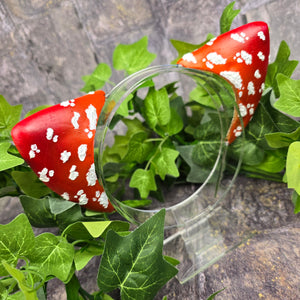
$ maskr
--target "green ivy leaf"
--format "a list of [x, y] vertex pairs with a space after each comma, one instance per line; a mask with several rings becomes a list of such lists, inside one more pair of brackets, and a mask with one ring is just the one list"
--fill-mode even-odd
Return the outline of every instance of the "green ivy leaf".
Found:
[[209, 107], [215, 109], [220, 107], [221, 105], [221, 103], [218, 98], [214, 97], [213, 99], [212, 94], [208, 93], [208, 91], [202, 86], [198, 85], [197, 87], [193, 89], [190, 93], [190, 99], [206, 107]]
[[149, 194], [150, 191], [155, 191], [157, 188], [154, 177], [155, 175], [153, 171], [152, 170], [136, 169], [131, 178], [129, 185], [129, 187], [133, 188], [137, 188], [142, 198], [147, 198]]
[[[62, 230], [66, 228], [70, 224], [80, 221], [88, 221], [92, 218], [83, 215], [81, 208], [78, 204], [68, 202], [59, 198], [59, 199], [52, 197], [47, 196], [47, 197], [41, 199], [37, 199], [29, 196], [20, 196], [20, 200], [24, 210], [32, 226], [39, 227], [58, 227]], [[52, 201], [60, 201], [59, 206], [57, 203], [53, 204]], [[103, 219], [103, 216], [99, 216], [97, 220]], [[57, 213], [58, 214], [53, 213], [52, 210]]]
[[187, 145], [183, 146], [179, 146], [175, 148], [179, 151], [180, 155], [190, 168], [190, 170], [186, 178], [187, 182], [198, 183], [202, 183], [206, 180], [209, 175], [211, 171], [211, 168], [208, 168], [195, 164], [193, 160], [193, 153], [196, 146], [197, 145]]
[[145, 132], [140, 132], [135, 134], [130, 138], [128, 146], [128, 151], [126, 155], [124, 156], [123, 161], [126, 162], [136, 162], [141, 163], [145, 161], [149, 158], [150, 153], [154, 150], [154, 146], [152, 143], [147, 141], [148, 134]]
[[150, 53], [147, 49], [148, 43], [148, 39], [146, 35], [145, 37], [134, 43], [129, 45], [119, 44], [115, 49], [113, 55], [113, 65], [116, 70], [125, 70], [128, 74], [132, 74], [136, 72], [149, 66], [154, 59], [156, 58], [156, 54]]
[[242, 155], [243, 160], [243, 164], [254, 166], [259, 164], [262, 163], [265, 157], [265, 150], [256, 145], [255, 143], [248, 140], [245, 140], [237, 139], [228, 150], [229, 150], [229, 156], [236, 160], [236, 159]]
[[8, 142], [2, 142], [4, 143], [0, 143], [0, 171], [6, 170], [22, 164], [24, 163], [24, 161], [23, 159], [16, 156], [12, 155], [7, 152], [10, 147], [11, 144]]
[[203, 43], [197, 44], [192, 44], [185, 42], [177, 40], [171, 39], [170, 41], [173, 46], [177, 51], [178, 53], [178, 57], [171, 62], [172, 64], [176, 64], [179, 59], [185, 54], [193, 51], [201, 47], [207, 43], [207, 42], [213, 38], [214, 38], [214, 35], [210, 34], [208, 34], [205, 41]]
[[133, 119], [124, 119], [122, 120], [123, 122], [127, 127], [126, 137], [129, 138], [133, 136], [135, 134], [141, 132], [147, 132], [147, 130], [144, 126], [143, 124], [139, 119], [135, 118]]
[[57, 215], [61, 214], [65, 212], [74, 206], [78, 205], [77, 204], [73, 202], [64, 200], [60, 198], [55, 198], [51, 197], [50, 199], [49, 197], [49, 205], [50, 211], [53, 215]]
[[282, 74], [278, 74], [277, 78], [278, 86], [280, 93], [280, 98], [275, 102], [274, 106], [279, 110], [292, 116], [296, 117], [300, 117], [300, 80], [293, 80]]
[[108, 65], [104, 63], [100, 63], [95, 69], [91, 75], [87, 75], [82, 77], [82, 79], [85, 83], [85, 86], [80, 90], [83, 92], [87, 93], [89, 92], [98, 90], [102, 88], [109, 79], [110, 78], [112, 73], [111, 69]]
[[147, 122], [152, 129], [154, 129], [158, 125], [163, 126], [168, 124], [171, 116], [169, 100], [168, 94], [165, 88], [159, 89], [161, 90], [150, 89], [148, 94], [145, 100], [145, 115]]
[[152, 202], [151, 200], [145, 199], [142, 199], [138, 200], [126, 200], [122, 201], [122, 203], [128, 206], [135, 208], [139, 208], [147, 206], [151, 204]]
[[289, 147], [287, 156], [286, 169], [287, 180], [288, 188], [294, 188], [299, 195], [300, 193], [300, 142], [296, 141], [296, 142], [292, 143]]
[[51, 193], [51, 191], [43, 182], [39, 180], [38, 176], [33, 172], [33, 171], [30, 170], [26, 171], [12, 171], [11, 174], [13, 178], [22, 191], [26, 194], [32, 197], [39, 198], [40, 198], [47, 195], [47, 194]]
[[170, 106], [171, 110], [174, 109], [180, 117], [183, 123], [183, 124], [187, 124], [188, 120], [187, 112], [186, 109], [185, 104], [181, 96], [180, 96], [173, 98], [170, 102]]
[[263, 161], [259, 164], [255, 165], [255, 168], [258, 170], [270, 173], [278, 173], [282, 171], [285, 167], [286, 163], [285, 159], [286, 155], [286, 151], [278, 150], [275, 150], [271, 151], [266, 151]]
[[33, 231], [31, 226], [27, 218], [24, 214], [21, 214], [8, 224], [4, 225], [0, 224], [0, 255], [1, 259], [0, 264], [0, 276], [3, 276], [7, 274], [7, 272], [1, 261], [5, 261], [9, 264], [15, 267], [18, 261], [22, 257], [26, 257], [34, 249], [35, 245], [35, 239]]
[[74, 274], [69, 282], [65, 285], [67, 297], [67, 299], [78, 300], [82, 300], [83, 298], [79, 295], [79, 291], [81, 286], [78, 279]]
[[103, 254], [104, 248], [104, 242], [103, 245], [96, 246], [91, 244], [87, 246], [75, 251], [74, 261], [76, 270], [78, 271], [84, 268], [88, 263], [94, 256], [99, 256]]
[[34, 251], [32, 251], [27, 256], [30, 261], [30, 265], [38, 268], [40, 274], [42, 274], [46, 277], [47, 276], [55, 276], [62, 281], [66, 282], [69, 277], [73, 262], [74, 256], [74, 247], [68, 243], [66, 239], [60, 236], [56, 236], [51, 233], [43, 233], [35, 238], [35, 244]]
[[214, 165], [216, 160], [217, 159], [220, 146], [220, 141], [218, 140], [212, 141], [208, 140], [202, 140], [204, 141], [199, 141], [195, 146], [192, 153], [192, 159], [194, 163], [200, 166], [204, 166], [208, 167]]
[[116, 288], [120, 288], [121, 296], [122, 300], [137, 299], [152, 299], [160, 288], [177, 273], [177, 269], [165, 260], [162, 255], [162, 251], [164, 234], [164, 224], [165, 210], [161, 210], [151, 218], [126, 237], [121, 237], [113, 231], [108, 232], [103, 256], [100, 265], [98, 275], [98, 284], [100, 289], [104, 292], [109, 292]]
[[290, 50], [288, 44], [284, 41], [282, 41], [279, 47], [277, 55], [275, 61], [271, 64], [269, 64], [266, 79], [265, 81], [266, 87], [272, 87], [274, 90], [276, 98], [278, 98], [280, 94], [278, 87], [277, 81], [276, 79], [278, 74], [282, 74], [288, 77], [290, 77], [293, 73], [298, 64], [298, 61], [294, 60], [289, 60], [290, 52]]
[[194, 130], [193, 134], [196, 140], [216, 140], [220, 139], [220, 123], [219, 125], [217, 121], [211, 120], [206, 122], [205, 122], [198, 125]]
[[16, 184], [10, 175], [5, 172], [0, 172], [0, 197], [9, 196], [19, 196], [20, 194]]
[[132, 93], [131, 95], [130, 93], [124, 100], [121, 104], [117, 110], [116, 114], [121, 115], [119, 116], [125, 117], [129, 116], [129, 107], [128, 107], [130, 103], [130, 101], [133, 97]]
[[31, 224], [36, 227], [52, 227], [57, 226], [57, 223], [55, 217], [51, 212], [50, 208], [49, 199], [48, 197], [42, 199], [38, 199], [28, 196], [20, 196], [20, 200], [24, 210]]
[[111, 155], [115, 154], [119, 155], [120, 159], [124, 159], [123, 158], [126, 154], [128, 150], [128, 144], [129, 140], [127, 136], [115, 135], [114, 138], [114, 143], [112, 147], [108, 148], [108, 154]]
[[22, 108], [22, 105], [19, 105], [13, 106], [8, 103], [2, 95], [0, 95], [0, 138], [8, 138], [10, 137], [10, 133], [15, 124], [20, 120]]
[[175, 162], [179, 154], [180, 153], [176, 150], [169, 148], [163, 147], [160, 152], [156, 155], [155, 156], [151, 162], [156, 174], [160, 176], [162, 180], [164, 180], [166, 175], [170, 175], [174, 177], [178, 177], [179, 176], [179, 172]]
[[180, 261], [170, 256], [168, 256], [164, 255], [164, 259], [171, 264], [171, 265], [176, 266], [180, 264]]
[[272, 106], [270, 102], [271, 92], [268, 92], [262, 97], [251, 122], [248, 125], [246, 129], [246, 136], [248, 140], [253, 142], [263, 149], [270, 149], [270, 148], [265, 137], [266, 134], [277, 132], [291, 132], [295, 130], [299, 127], [299, 123], [275, 109]]
[[281, 148], [288, 147], [291, 143], [295, 141], [300, 140], [300, 127], [295, 130], [295, 131], [289, 133], [281, 132], [277, 132], [264, 135], [270, 147], [275, 148]]
[[25, 298], [25, 299], [32, 300], [38, 300], [37, 294], [33, 287], [29, 285], [29, 282], [27, 282], [26, 278], [23, 272], [13, 267], [9, 264], [7, 262], [3, 261], [3, 264], [8, 273], [17, 281], [19, 288], [23, 294]]
[[176, 110], [171, 107], [170, 110], [170, 120], [168, 124], [162, 127], [163, 131], [169, 135], [170, 136], [177, 134], [182, 130], [184, 126], [183, 121], [179, 114], [178, 114]]
[[231, 27], [233, 21], [240, 11], [240, 9], [236, 10], [233, 9], [234, 5], [235, 5], [235, 1], [234, 1], [227, 5], [222, 14], [220, 20], [220, 33], [222, 34], [229, 31]]
[[115, 231], [125, 231], [129, 230], [129, 223], [122, 221], [91, 221], [87, 222], [77, 222], [69, 225], [64, 231], [64, 235], [66, 235], [71, 238], [77, 240], [89, 240], [100, 237], [101, 236], [109, 230], [111, 229]]

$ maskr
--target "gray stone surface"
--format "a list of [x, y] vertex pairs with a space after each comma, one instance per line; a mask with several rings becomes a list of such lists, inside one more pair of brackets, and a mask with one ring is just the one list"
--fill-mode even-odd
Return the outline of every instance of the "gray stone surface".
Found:
[[[227, 0], [210, 1], [204, 0], [149, 0], [145, 1], [133, 0], [91, 1], [77, 0], [42, 0], [38, 1], [2, 0], [0, 4], [0, 93], [12, 104], [24, 103], [24, 110], [27, 111], [41, 104], [51, 104], [83, 94], [79, 91], [83, 86], [82, 76], [91, 73], [99, 62], [111, 63], [112, 51], [117, 44], [134, 42], [145, 35], [149, 36], [149, 50], [159, 54], [154, 63], [159, 64], [169, 63], [176, 55], [168, 39], [180, 39], [194, 44], [203, 41], [208, 31], [216, 35], [220, 32], [218, 22], [223, 8], [231, 1]], [[300, 273], [299, 216], [293, 215], [289, 191], [281, 184], [238, 178], [241, 203], [226, 203], [231, 208], [245, 213], [236, 216], [253, 226], [259, 226], [260, 232], [248, 242], [231, 252], [217, 263], [198, 275], [188, 283], [181, 285], [174, 279], [165, 286], [155, 299], [161, 299], [163, 295], [168, 295], [168, 299], [204, 299], [220, 288], [227, 287], [216, 299], [283, 299], [294, 300], [299, 299]], [[250, 21], [259, 20], [269, 22], [271, 37], [271, 60], [274, 59], [280, 40], [286, 40], [291, 49], [291, 58], [299, 60], [300, 2], [292, 0], [237, 0], [236, 8], [242, 8], [242, 13], [234, 23], [234, 27]], [[0, 215], [1, 223], [7, 223], [21, 211], [18, 199], [0, 199]], [[96, 289], [97, 259], [80, 276], [82, 282], [89, 290]], [[54, 280], [49, 285], [49, 299], [66, 299], [65, 294], [60, 283]], [[118, 82], [123, 78], [121, 73], [114, 73], [113, 81]], [[299, 66], [293, 78], [300, 78]]]

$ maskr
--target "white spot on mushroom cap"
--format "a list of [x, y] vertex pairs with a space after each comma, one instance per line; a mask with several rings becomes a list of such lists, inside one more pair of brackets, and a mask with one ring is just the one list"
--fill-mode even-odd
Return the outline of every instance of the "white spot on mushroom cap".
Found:
[[217, 38], [218, 37], [216, 37], [212, 38], [208, 43], [207, 41], [206, 45], [211, 46], [212, 46], [214, 42]]
[[82, 194], [79, 199], [79, 204], [82, 205], [86, 205], [88, 203], [88, 199], [86, 195], [87, 194]]
[[35, 157], [35, 153], [32, 149], [31, 151], [30, 149], [29, 154], [30, 159], [31, 159]]
[[46, 139], [50, 141], [52, 140], [55, 144], [58, 140], [58, 135], [54, 135], [54, 131], [53, 128], [47, 128], [46, 135]]
[[214, 65], [207, 61], [206, 64], [206, 65], [209, 69], [213, 69], [214, 67]]
[[85, 110], [87, 117], [89, 120], [89, 126], [90, 130], [95, 130], [97, 125], [97, 118], [98, 120], [97, 111], [96, 109], [91, 103], [88, 108]]
[[55, 144], [58, 140], [58, 135], [55, 135], [52, 140]]
[[197, 63], [197, 61], [193, 54], [191, 53], [188, 53], [184, 54], [182, 58], [184, 61], [191, 62], [195, 64]]
[[254, 85], [252, 81], [251, 80], [248, 84], [247, 88], [248, 90], [248, 95], [255, 95], [255, 90]]
[[234, 133], [236, 137], [237, 137], [241, 136], [242, 132], [242, 128], [243, 127], [239, 126], [235, 129], [234, 129], [233, 133]]
[[40, 148], [39, 150], [36, 144], [32, 144], [31, 146], [31, 150], [29, 151], [29, 155], [30, 159], [34, 158], [36, 155], [36, 153], [40, 153]]
[[95, 167], [94, 163], [93, 163], [90, 168], [87, 174], [86, 175], [86, 179], [89, 187], [90, 186], [94, 186], [96, 184], [97, 180], [97, 176], [95, 171]]
[[85, 193], [84, 194], [84, 189], [83, 191], [82, 189], [78, 191], [76, 196], [74, 197], [77, 198], [78, 198], [79, 195], [79, 197], [78, 201], [80, 205], [86, 205], [88, 203], [88, 199]]
[[84, 189], [83, 191], [82, 189], [78, 191], [77, 194], [79, 196], [83, 194], [84, 193]]
[[266, 38], [263, 31], [259, 31], [257, 34], [261, 40], [265, 41]]
[[244, 50], [241, 51], [241, 56], [244, 61], [245, 61], [246, 65], [251, 65], [252, 63], [252, 55], [248, 53]]
[[39, 176], [39, 179], [44, 182], [49, 182], [50, 180], [50, 178], [46, 175], [49, 175], [51, 177], [53, 177], [54, 173], [54, 171], [52, 170], [49, 171], [49, 174], [48, 174], [48, 170], [47, 168], [43, 168], [42, 171], [38, 172]]
[[248, 103], [247, 105], [247, 109], [249, 109], [249, 114], [252, 115], [254, 114], [255, 109], [254, 108], [254, 104], [252, 104]]
[[224, 71], [220, 72], [221, 77], [222, 76], [232, 83], [237, 89], [242, 89], [242, 79], [239, 72], [231, 71]]
[[85, 144], [83, 144], [79, 146], [78, 149], [78, 157], [80, 161], [84, 161], [86, 157], [87, 147], [87, 145]]
[[108, 198], [105, 192], [102, 192], [102, 193], [98, 201], [99, 201], [100, 204], [105, 208], [109, 207], [108, 206]]
[[261, 85], [260, 90], [259, 88], [259, 93], [262, 93], [264, 91], [265, 87], [264, 81]]
[[78, 121], [80, 116], [81, 115], [77, 112], [74, 112], [74, 116], [72, 117], [71, 122], [74, 128], [74, 129], [78, 129], [79, 127]]
[[261, 75], [259, 69], [257, 69], [254, 74], [255, 78], [259, 79], [260, 77], [261, 79]]
[[247, 114], [247, 110], [246, 106], [244, 106], [241, 102], [239, 105], [239, 109], [241, 116], [241, 117], [245, 117]]
[[257, 55], [261, 61], [264, 61], [265, 60], [265, 56], [262, 51], [259, 51]]
[[71, 155], [71, 152], [69, 152], [66, 150], [65, 150], [61, 153], [60, 157], [60, 161], [61, 159], [63, 163], [67, 162], [69, 159]]
[[73, 107], [75, 106], [75, 100], [73, 99], [65, 101], [64, 101], [60, 103], [61, 106], [66, 107], [70, 106]]
[[59, 104], [64, 107], [70, 106], [69, 105], [69, 101], [64, 101]]
[[222, 57], [221, 55], [215, 52], [213, 52], [209, 53], [206, 57], [212, 64], [217, 65], [221, 65], [226, 63], [227, 59]]
[[63, 198], [68, 201], [70, 198], [69, 194], [66, 192], [65, 192], [61, 195], [62, 197]]
[[47, 140], [52, 140], [54, 132], [55, 131], [51, 128], [47, 128], [46, 136]]
[[241, 43], [245, 43], [245, 41], [244, 36], [241, 35], [237, 33], [232, 33], [230, 37], [234, 40]]
[[70, 169], [69, 179], [71, 180], [75, 180], [79, 175], [79, 174], [76, 170], [77, 166], [76, 165], [72, 165], [72, 167]]

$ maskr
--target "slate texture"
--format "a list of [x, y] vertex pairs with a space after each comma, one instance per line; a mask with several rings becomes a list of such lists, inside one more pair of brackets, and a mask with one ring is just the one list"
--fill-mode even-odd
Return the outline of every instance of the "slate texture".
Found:
[[[114, 0], [108, 1], [86, 0], [1, 0], [0, 5], [0, 93], [12, 104], [23, 103], [25, 112], [43, 104], [52, 104], [82, 95], [80, 90], [83, 86], [82, 76], [91, 73], [99, 62], [111, 63], [113, 50], [118, 43], [133, 43], [145, 35], [149, 36], [149, 50], [159, 55], [153, 64], [164, 64], [174, 60], [176, 53], [168, 40], [177, 39], [193, 43], [201, 43], [209, 32], [219, 35], [219, 17], [230, 0], [145, 0]], [[296, 300], [300, 298], [300, 218], [293, 214], [290, 193], [283, 184], [239, 178], [236, 192], [240, 193], [241, 202], [230, 208], [243, 207], [248, 214], [240, 218], [260, 225], [260, 232], [249, 241], [232, 252], [184, 285], [180, 285], [175, 278], [161, 290], [155, 299], [160, 299], [166, 294], [170, 300], [181, 299], [206, 299], [211, 293], [226, 287], [215, 299], [244, 299]], [[271, 43], [271, 61], [274, 60], [280, 41], [284, 39], [291, 48], [291, 58], [299, 60], [300, 2], [292, 0], [237, 0], [236, 5], [242, 12], [232, 25], [235, 27], [254, 20], [266, 21], [270, 25]], [[0, 199], [0, 215], [1, 223], [7, 223], [21, 211], [18, 199]], [[97, 259], [90, 263], [89, 269], [83, 272], [80, 277], [83, 284], [89, 291], [96, 288]], [[58, 281], [51, 281], [49, 285], [49, 299], [67, 299], [62, 286]], [[116, 72], [111, 80], [118, 82], [123, 79], [123, 75]], [[300, 78], [299, 66], [293, 78]]]

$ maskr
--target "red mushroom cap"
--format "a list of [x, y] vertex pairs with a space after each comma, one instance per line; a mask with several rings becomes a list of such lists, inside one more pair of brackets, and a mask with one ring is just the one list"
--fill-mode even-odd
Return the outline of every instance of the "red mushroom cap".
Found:
[[[268, 67], [269, 49], [269, 33], [267, 24], [263, 22], [252, 22], [225, 33], [211, 40], [206, 44], [200, 48], [190, 53], [185, 54], [177, 63], [185, 67], [209, 71], [218, 74], [227, 80], [233, 87], [235, 93], [240, 114], [243, 119], [244, 127], [248, 124], [252, 117], [261, 97], [264, 87], [264, 83]], [[235, 111], [232, 122], [227, 134], [227, 140], [229, 144], [233, 142], [237, 136], [241, 135], [242, 129], [241, 123], [236, 111]]]
[[33, 170], [46, 185], [55, 192], [63, 197], [64, 199], [79, 203], [89, 209], [102, 212], [112, 212], [114, 209], [109, 201], [103, 188], [98, 182], [94, 162], [94, 140], [98, 118], [105, 101], [105, 93], [101, 90], [76, 99], [69, 100], [42, 110], [28, 117], [16, 124], [11, 133], [14, 142], [17, 148], [24, 159]]

